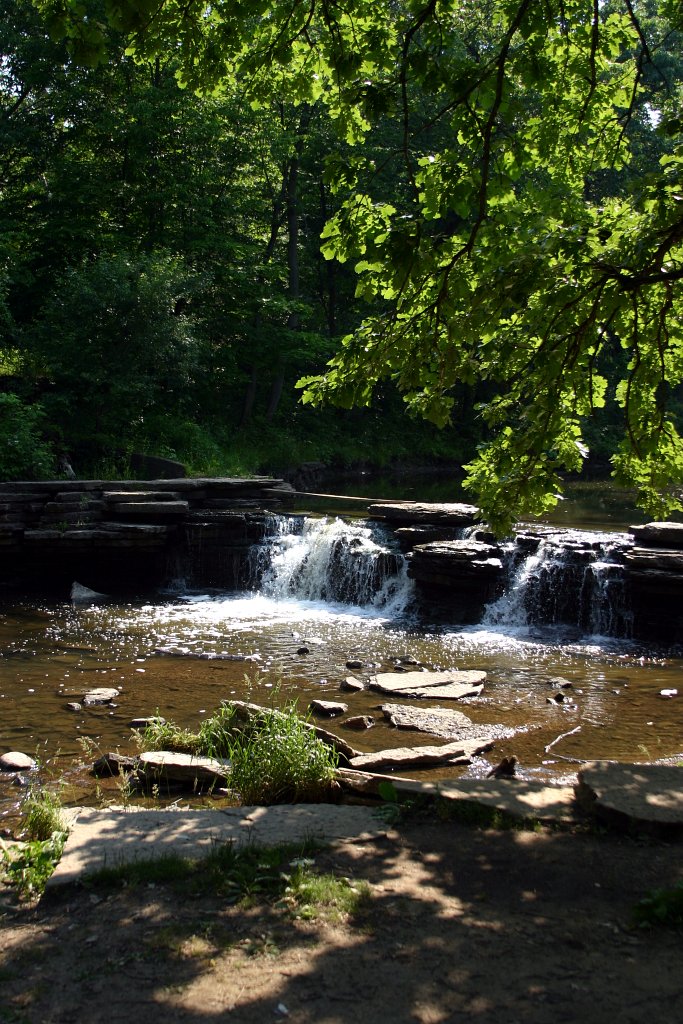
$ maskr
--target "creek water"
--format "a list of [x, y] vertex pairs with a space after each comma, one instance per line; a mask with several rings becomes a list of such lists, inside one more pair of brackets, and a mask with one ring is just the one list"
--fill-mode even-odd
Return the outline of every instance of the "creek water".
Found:
[[[360, 750], [443, 742], [429, 735], [393, 729], [383, 719], [379, 704], [397, 700], [374, 692], [339, 693], [340, 684], [346, 675], [361, 676], [415, 663], [434, 669], [482, 669], [488, 676], [480, 697], [451, 703], [477, 724], [493, 726], [508, 737], [468, 768], [442, 770], [425, 778], [484, 773], [505, 754], [516, 753], [522, 776], [557, 781], [572, 779], [581, 760], [604, 758], [626, 761], [676, 760], [683, 756], [683, 651], [638, 645], [628, 639], [628, 611], [621, 608], [609, 553], [619, 534], [573, 532], [573, 544], [589, 535], [594, 551], [585, 569], [575, 624], [554, 612], [564, 592], [562, 547], [551, 538], [536, 552], [511, 563], [505, 594], [487, 609], [479, 625], [463, 627], [431, 623], [427, 609], [417, 616], [404, 558], [380, 526], [331, 516], [274, 516], [270, 537], [252, 551], [249, 588], [237, 593], [193, 587], [191, 568], [165, 592], [146, 595], [133, 603], [75, 607], [68, 603], [4, 603], [0, 609], [0, 750], [21, 750], [40, 759], [39, 777], [63, 778], [67, 803], [98, 800], [100, 787], [114, 789], [114, 783], [97, 783], [87, 771], [99, 752], [135, 753], [130, 719], [157, 713], [192, 730], [224, 700], [233, 697], [279, 706], [294, 700], [303, 711], [313, 697], [344, 700], [351, 714], [372, 714], [378, 724], [364, 733], [350, 732], [339, 719], [331, 726]], [[20, 780], [0, 772], [0, 823], [15, 816], [24, 791]], [[113, 706], [69, 709], [88, 690], [104, 685], [121, 691]], [[682, 696], [665, 700], [662, 690], [677, 690]], [[348, 661], [361, 661], [364, 669], [347, 669]], [[547, 700], [561, 691], [562, 704]]]

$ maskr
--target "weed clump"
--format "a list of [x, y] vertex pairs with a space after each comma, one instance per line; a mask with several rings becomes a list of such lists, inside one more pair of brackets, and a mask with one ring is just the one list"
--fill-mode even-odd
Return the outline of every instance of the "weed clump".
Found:
[[226, 760], [230, 765], [229, 787], [237, 793], [244, 804], [269, 804], [299, 802], [311, 802], [328, 799], [334, 787], [338, 756], [334, 749], [317, 738], [311, 724], [299, 714], [293, 702], [282, 710], [262, 708], [239, 714], [237, 705], [225, 702], [204, 722], [196, 733], [182, 729], [170, 722], [153, 721], [137, 737], [142, 750], [170, 750]]
[[633, 916], [636, 924], [643, 927], [656, 926], [683, 927], [683, 881], [668, 889], [659, 889], [652, 892], [638, 903], [634, 909]]
[[3, 871], [9, 883], [15, 887], [20, 898], [26, 900], [38, 898], [44, 891], [46, 884], [62, 854], [68, 831], [63, 819], [61, 805], [58, 797], [45, 789], [38, 793], [30, 792], [24, 803], [24, 833], [27, 840], [15, 849], [3, 849]]

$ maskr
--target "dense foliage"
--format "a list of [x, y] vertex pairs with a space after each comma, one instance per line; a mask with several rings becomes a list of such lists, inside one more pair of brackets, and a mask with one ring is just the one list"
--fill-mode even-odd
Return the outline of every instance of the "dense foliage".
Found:
[[[657, 516], [679, 507], [683, 446], [678, 429], [681, 386], [681, 283], [683, 279], [682, 12], [673, 0], [405, 0], [389, 3], [372, 0], [219, 0], [212, 5], [182, 0], [35, 0], [52, 32], [49, 37], [25, 0], [1, 0], [10, 17], [3, 19], [3, 115], [11, 134], [0, 186], [3, 223], [0, 245], [9, 287], [0, 314], [6, 339], [0, 358], [16, 372], [18, 397], [40, 397], [61, 444], [83, 435], [179, 449], [172, 437], [211, 423], [218, 452], [254, 415], [272, 423], [285, 411], [313, 441], [310, 457], [325, 456], [323, 434], [371, 420], [320, 418], [309, 406], [329, 402], [348, 408], [388, 402], [387, 382], [396, 386], [409, 412], [440, 425], [454, 423], [455, 459], [470, 459], [468, 483], [494, 526], [502, 530], [521, 512], [541, 512], [556, 500], [563, 472], [581, 469], [589, 444], [612, 456], [615, 470]], [[81, 399], [87, 389], [106, 389], [108, 411]], [[291, 384], [298, 375], [306, 407], [295, 412]]]

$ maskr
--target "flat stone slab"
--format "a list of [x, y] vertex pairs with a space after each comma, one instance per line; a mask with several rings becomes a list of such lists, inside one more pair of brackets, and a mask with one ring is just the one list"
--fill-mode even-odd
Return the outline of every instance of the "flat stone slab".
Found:
[[467, 716], [460, 712], [449, 708], [410, 706], [399, 704], [382, 704], [381, 710], [385, 718], [396, 728], [407, 730], [413, 730], [452, 740], [472, 740], [484, 737], [489, 738], [494, 736], [498, 739], [507, 738], [514, 734], [514, 730], [500, 725], [482, 725], [473, 723]]
[[651, 522], [646, 524], [630, 527], [629, 531], [639, 545], [669, 548], [683, 548], [683, 524], [672, 522]]
[[435, 503], [402, 502], [398, 503], [380, 503], [370, 504], [368, 510], [370, 516], [383, 518], [391, 522], [406, 523], [424, 523], [454, 526], [464, 526], [473, 525], [479, 514], [479, 507], [463, 503]]
[[380, 673], [370, 678], [369, 687], [380, 692], [408, 697], [455, 700], [470, 696], [480, 695], [486, 676], [485, 672], [473, 670], [464, 671], [452, 670], [448, 672], [430, 672]]
[[380, 768], [414, 766], [426, 766], [446, 764], [468, 764], [474, 756], [493, 747], [494, 741], [489, 738], [474, 740], [453, 742], [448, 744], [393, 748], [376, 752], [361, 754], [350, 759], [351, 768], [365, 770]]
[[418, 796], [464, 803], [500, 811], [520, 819], [532, 818], [550, 822], [575, 822], [578, 817], [573, 787], [547, 785], [541, 782], [516, 778], [504, 779], [462, 779], [451, 782], [440, 781], [436, 782], [420, 781], [398, 776], [390, 776], [354, 769], [338, 769], [338, 779], [346, 789], [367, 795], [381, 795], [382, 788], [389, 781], [398, 794], [410, 797]]
[[189, 754], [169, 751], [151, 751], [142, 753], [138, 759], [140, 770], [148, 777], [189, 784], [198, 783], [225, 783], [229, 774], [229, 763], [214, 758], [193, 756]]
[[82, 876], [127, 863], [172, 854], [194, 859], [206, 857], [217, 844], [269, 846], [317, 839], [321, 841], [353, 841], [385, 836], [388, 828], [375, 809], [363, 806], [300, 804], [263, 807], [244, 807], [210, 810], [78, 809], [59, 864], [48, 882], [48, 889], [73, 882]]
[[669, 765], [629, 764], [601, 761], [588, 763], [579, 770], [575, 796], [583, 808], [618, 826], [653, 831], [683, 831], [683, 768]]
[[433, 795], [449, 801], [469, 803], [501, 811], [520, 819], [534, 818], [540, 821], [576, 821], [578, 816], [573, 786], [549, 786], [544, 783], [516, 778], [502, 779], [463, 779], [453, 782], [430, 783], [411, 780], [400, 780], [396, 788], [401, 792], [412, 794]]

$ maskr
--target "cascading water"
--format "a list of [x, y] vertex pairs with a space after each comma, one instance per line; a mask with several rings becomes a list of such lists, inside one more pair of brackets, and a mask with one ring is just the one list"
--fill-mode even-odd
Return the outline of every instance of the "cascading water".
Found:
[[488, 628], [546, 625], [569, 625], [594, 634], [628, 637], [631, 632], [632, 616], [626, 599], [624, 569], [614, 556], [629, 543], [627, 536], [604, 535], [578, 531], [563, 531], [542, 537], [522, 534], [507, 549], [508, 584], [502, 596], [486, 608], [482, 625]]
[[267, 543], [256, 546], [253, 550], [251, 582], [265, 596], [275, 600], [294, 599], [308, 601], [322, 601], [380, 608], [392, 615], [406, 612], [412, 598], [413, 586], [407, 575], [407, 563], [390, 535], [375, 524], [324, 518], [281, 517]]

